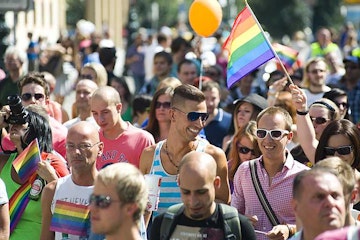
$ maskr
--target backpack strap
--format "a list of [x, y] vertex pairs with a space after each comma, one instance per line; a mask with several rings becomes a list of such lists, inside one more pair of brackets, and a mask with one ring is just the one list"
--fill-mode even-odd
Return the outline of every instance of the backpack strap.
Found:
[[224, 235], [226, 240], [240, 240], [242, 239], [241, 230], [241, 226], [237, 209], [228, 205], [224, 204], [219, 204], [219, 208], [220, 212], [222, 215], [224, 226]]
[[160, 238], [161, 240], [170, 238], [170, 234], [172, 233], [174, 225], [175, 225], [177, 217], [183, 212], [184, 208], [183, 204], [181, 203], [169, 207], [165, 213], [161, 224], [160, 231]]

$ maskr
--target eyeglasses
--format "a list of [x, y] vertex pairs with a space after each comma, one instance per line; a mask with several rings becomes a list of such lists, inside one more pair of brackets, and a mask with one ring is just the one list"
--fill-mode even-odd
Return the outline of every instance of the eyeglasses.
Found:
[[82, 143], [77, 145], [69, 143], [65, 145], [66, 149], [71, 151], [77, 149], [81, 150], [82, 151], [89, 150], [94, 146], [100, 143], [101, 142], [98, 142], [94, 144]]
[[326, 119], [322, 117], [312, 117], [310, 116], [311, 121], [314, 122], [319, 125], [326, 123], [329, 119]]
[[279, 140], [283, 138], [285, 136], [283, 135], [289, 134], [289, 131], [285, 130], [277, 129], [273, 130], [257, 129], [256, 134], [258, 139], [264, 139], [269, 132], [271, 138], [274, 140]]
[[101, 195], [97, 195], [91, 194], [89, 198], [89, 204], [92, 205], [90, 204], [94, 203], [96, 207], [103, 209], [104, 209], [108, 208], [111, 204], [113, 202], [120, 202], [120, 200], [114, 200], [109, 196]]
[[342, 146], [337, 148], [327, 147], [324, 148], [325, 152], [325, 153], [327, 156], [331, 156], [335, 155], [335, 151], [336, 152], [341, 155], [347, 155], [351, 153], [353, 149], [353, 146], [347, 145], [349, 146]]
[[172, 108], [174, 109], [186, 115], [187, 115], [187, 119], [191, 122], [197, 121], [200, 118], [202, 122], [204, 122], [208, 119], [209, 115], [208, 113], [198, 112], [189, 112], [187, 113], [175, 107]]
[[45, 99], [44, 98], [44, 94], [40, 93], [30, 94], [32, 93], [25, 93], [21, 95], [21, 96], [22, 101], [28, 101], [33, 97], [37, 100]]
[[255, 155], [255, 153], [254, 149], [251, 149], [247, 147], [241, 146], [237, 146], [238, 150], [239, 153], [244, 154], [248, 154], [250, 151], [252, 155]]
[[160, 109], [162, 107], [166, 109], [169, 109], [171, 105], [171, 103], [169, 102], [162, 102], [156, 101], [155, 106], [156, 109]]
[[344, 102], [340, 102], [335, 104], [340, 108], [341, 107], [345, 109], [346, 108], [348, 108], [348, 103]]

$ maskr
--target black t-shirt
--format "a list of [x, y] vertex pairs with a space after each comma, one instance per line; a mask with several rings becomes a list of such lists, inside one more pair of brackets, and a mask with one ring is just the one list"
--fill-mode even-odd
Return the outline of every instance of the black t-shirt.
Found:
[[[224, 239], [223, 222], [222, 217], [219, 213], [219, 205], [217, 204], [215, 212], [209, 218], [202, 220], [194, 220], [187, 217], [182, 213], [177, 218], [176, 224], [172, 227], [170, 236], [172, 236], [172, 239], [198, 239], [211, 240], [209, 239], [219, 240]], [[251, 224], [245, 216], [239, 214], [240, 223], [241, 227], [241, 231], [242, 239], [251, 240], [255, 240], [256, 238], [254, 230]], [[160, 240], [160, 231], [161, 225], [165, 212], [155, 218], [152, 224], [150, 240]]]

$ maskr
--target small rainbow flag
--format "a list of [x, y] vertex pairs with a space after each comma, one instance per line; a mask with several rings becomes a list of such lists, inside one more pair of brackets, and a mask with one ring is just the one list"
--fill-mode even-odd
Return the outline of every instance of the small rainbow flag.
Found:
[[50, 229], [51, 231], [65, 233], [80, 236], [86, 236], [89, 226], [90, 228], [89, 215], [89, 210], [88, 206], [72, 203], [60, 200], [57, 200], [55, 206], [54, 213], [51, 220], [51, 224]]
[[273, 48], [276, 52], [278, 56], [284, 65], [288, 68], [292, 68], [293, 64], [296, 62], [298, 54], [299, 54], [298, 51], [284, 45], [282, 45], [278, 43], [274, 43], [273, 45], [272, 43]]
[[13, 162], [13, 166], [22, 182], [25, 182], [36, 172], [38, 163], [41, 161], [40, 152], [37, 138], [36, 138], [23, 150]]
[[275, 55], [271, 47], [264, 34], [262, 29], [248, 4], [246, 4], [245, 8], [241, 11], [235, 20], [230, 34], [224, 44], [224, 48], [228, 50], [229, 54], [227, 70], [227, 86], [229, 88], [243, 77], [251, 72], [266, 62], [275, 57]]

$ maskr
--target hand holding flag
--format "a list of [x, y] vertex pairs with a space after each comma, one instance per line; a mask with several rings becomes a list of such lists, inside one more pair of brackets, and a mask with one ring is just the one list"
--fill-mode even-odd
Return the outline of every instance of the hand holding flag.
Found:
[[27, 181], [32, 175], [36, 173], [38, 163], [41, 161], [40, 152], [40, 151], [37, 138], [36, 138], [24, 149], [22, 153], [21, 152], [13, 162], [13, 166], [19, 177], [23, 183]]

